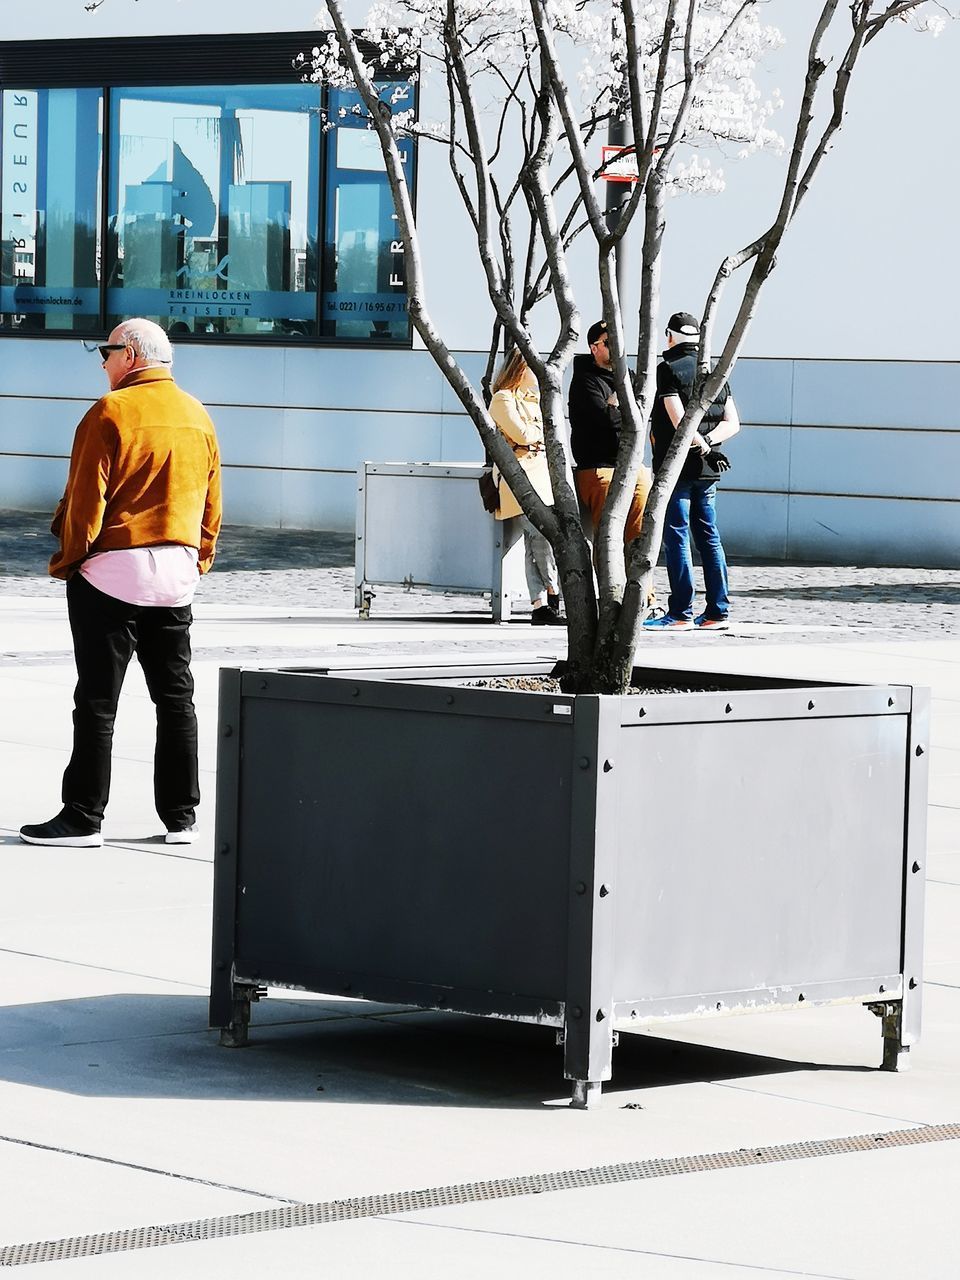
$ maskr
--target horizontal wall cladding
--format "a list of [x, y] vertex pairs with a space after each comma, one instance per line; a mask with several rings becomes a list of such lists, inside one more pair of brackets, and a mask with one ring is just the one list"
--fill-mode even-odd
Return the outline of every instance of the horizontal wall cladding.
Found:
[[960, 504], [930, 501], [906, 504], [896, 500], [791, 495], [788, 500], [788, 530], [786, 558], [809, 561], [914, 567], [951, 568], [960, 566]]
[[809, 360], [794, 362], [793, 424], [809, 425], [893, 428], [924, 428], [954, 431], [960, 429], [960, 363], [937, 363]]
[[739, 362], [730, 383], [739, 414], [743, 422], [783, 425], [790, 425], [792, 411], [793, 361], [785, 360], [754, 360], [744, 359]]
[[788, 495], [776, 493], [762, 493], [725, 490], [717, 503], [717, 519], [724, 546], [729, 554], [776, 560], [787, 559], [788, 535]]
[[791, 428], [784, 426], [751, 424], [726, 445], [725, 450], [731, 462], [728, 485], [746, 489], [786, 493], [790, 486]]
[[793, 493], [850, 495], [857, 496], [925, 498], [960, 502], [960, 432], [930, 432], [884, 428], [861, 430], [804, 427], [792, 429], [791, 436], [790, 488]]
[[[738, 365], [731, 382], [745, 430], [727, 447], [734, 468], [721, 488], [720, 523], [730, 553], [762, 557], [927, 565], [960, 565], [960, 363], [745, 360]], [[484, 456], [476, 430], [449, 384], [426, 351], [180, 344], [175, 355], [177, 382], [207, 403], [217, 425], [224, 460], [227, 518], [240, 523], [353, 531], [356, 496], [355, 468], [363, 461], [477, 463]], [[0, 340], [0, 507], [44, 510], [59, 498], [76, 422], [105, 388], [99, 357], [77, 341]], [[467, 352], [457, 358], [478, 391], [487, 362], [484, 353]]]
[[24, 456], [0, 457], [0, 509], [35, 511], [48, 511], [52, 513], [63, 492], [67, 471], [66, 460]]

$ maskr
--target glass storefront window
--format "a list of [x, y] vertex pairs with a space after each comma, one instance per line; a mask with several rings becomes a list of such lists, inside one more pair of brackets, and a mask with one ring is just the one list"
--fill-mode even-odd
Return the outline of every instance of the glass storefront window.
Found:
[[[321, 297], [322, 335], [344, 339], [408, 342], [410, 337], [403, 246], [398, 234], [394, 205], [377, 135], [352, 110], [359, 100], [355, 91], [339, 90], [330, 92], [329, 113], [338, 126], [327, 133], [327, 189], [324, 246], [324, 291]], [[398, 112], [410, 109], [414, 91], [410, 85], [385, 82], [379, 85], [380, 98]], [[404, 139], [399, 145], [409, 184], [413, 188], [413, 141]]]
[[99, 219], [102, 141], [102, 93], [95, 89], [3, 90], [0, 98], [0, 329], [25, 333], [48, 331], [92, 332], [100, 329], [99, 264], [100, 258]]
[[[0, 91], [0, 333], [106, 333], [125, 317], [146, 315], [177, 335], [254, 340], [410, 344], [404, 254], [377, 136], [364, 125], [357, 95], [306, 83], [274, 83], [126, 87], [6, 88]], [[399, 113], [415, 107], [415, 89], [407, 83], [377, 81], [381, 100]], [[399, 143], [412, 191], [415, 155], [412, 139]]]
[[316, 335], [321, 90], [314, 85], [254, 85], [115, 89], [111, 91], [109, 229], [107, 249], [107, 328], [125, 316], [144, 315], [176, 333], [305, 336]]

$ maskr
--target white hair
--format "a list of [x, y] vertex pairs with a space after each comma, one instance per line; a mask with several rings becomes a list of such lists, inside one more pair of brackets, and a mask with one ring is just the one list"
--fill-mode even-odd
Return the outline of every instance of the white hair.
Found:
[[173, 350], [167, 334], [158, 324], [143, 318], [133, 318], [123, 322], [117, 326], [117, 332], [124, 342], [129, 343], [140, 358], [149, 366], [162, 365], [168, 366], [173, 364]]

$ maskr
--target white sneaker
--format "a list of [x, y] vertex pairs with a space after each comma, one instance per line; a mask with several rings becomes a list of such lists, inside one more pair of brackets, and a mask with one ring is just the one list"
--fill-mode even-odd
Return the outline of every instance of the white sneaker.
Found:
[[186, 845], [193, 844], [197, 838], [198, 834], [198, 825], [195, 823], [187, 827], [176, 830], [168, 830], [164, 837], [164, 843], [170, 845]]

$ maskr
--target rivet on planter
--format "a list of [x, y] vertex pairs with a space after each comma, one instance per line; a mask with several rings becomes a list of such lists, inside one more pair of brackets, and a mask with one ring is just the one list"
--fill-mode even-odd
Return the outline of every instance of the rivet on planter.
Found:
[[602, 1008], [597, 1010], [595, 1017], [597, 1022], [602, 1022], [605, 1018], [605, 1012]]
[[878, 993], [880, 994], [884, 994], [885, 992], [885, 986], [881, 984], [881, 985], [878, 986]]
[[446, 696], [446, 701], [447, 705], [453, 705], [455, 701], [455, 697], [451, 694]]
[[914, 861], [911, 868], [911, 872], [915, 874], [921, 870], [921, 865], [918, 861]]
[[912, 977], [909, 979], [908, 986], [910, 990], [916, 989], [917, 985], [917, 980]]
[[574, 1006], [572, 1010], [573, 1017], [576, 1019], [580, 1019], [583, 1015], [583, 1011], [582, 1007], [578, 1006]]
[[613, 759], [608, 759], [604, 761], [603, 768], [603, 772], [609, 773], [615, 767]]
[[268, 689], [269, 685], [267, 680], [261, 680], [259, 688], [260, 687], [261, 691], [265, 691]]
[[231, 847], [229, 842], [225, 841], [221, 843], [219, 849], [219, 853], [223, 856], [228, 855]]
[[924, 754], [924, 747], [921, 745], [916, 746], [915, 753], [918, 758]]
[[360, 693], [360, 689], [358, 687], [354, 687], [351, 691], [351, 697], [359, 697]]
[[803, 992], [800, 992], [798, 996], [798, 1002], [804, 1002], [805, 1000], [805, 996]]
[[599, 897], [604, 898], [609, 895], [610, 891], [607, 885], [602, 884], [599, 890]]
[[584, 756], [579, 758], [578, 763], [580, 770], [585, 770], [589, 769], [590, 765], [590, 759]]
[[232, 725], [228, 724], [223, 726], [223, 736], [228, 737], [232, 736], [234, 731]]
[[729, 715], [732, 711], [732, 705], [728, 702], [725, 707], [725, 713]]
[[889, 697], [887, 701], [888, 707], [893, 707], [895, 704], [895, 700], [893, 697]]
[[577, 895], [584, 895], [586, 892], [586, 884], [582, 881], [578, 881], [575, 886], [575, 891]]
[[226, 962], [222, 960], [217, 960], [215, 966], [217, 971], [224, 971], [226, 968]]
[[645, 708], [641, 707], [638, 713], [639, 718], [643, 718], [647, 715]]
[[809, 711], [815, 709], [815, 703], [812, 699], [808, 701], [807, 707]]

